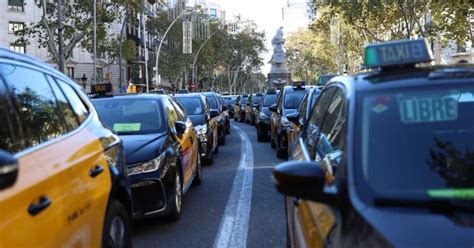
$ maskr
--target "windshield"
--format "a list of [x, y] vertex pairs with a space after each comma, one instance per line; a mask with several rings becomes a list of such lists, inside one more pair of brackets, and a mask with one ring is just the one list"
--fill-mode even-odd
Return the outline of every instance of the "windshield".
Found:
[[164, 119], [159, 102], [155, 100], [143, 99], [124, 99], [110, 98], [108, 99], [101, 99], [93, 100], [94, 105], [96, 108], [99, 115], [106, 125], [111, 128], [119, 134], [141, 134], [162, 132], [164, 129]]
[[240, 101], [241, 106], [242, 105], [245, 105], [247, 103], [248, 97], [242, 97]]
[[184, 108], [188, 114], [189, 115], [200, 115], [203, 113], [203, 109], [201, 101], [199, 98], [183, 97], [176, 97], [176, 99]]
[[472, 142], [474, 138], [474, 108], [473, 87], [455, 87], [445, 88], [437, 87], [417, 90], [411, 89], [407, 90], [399, 89], [386, 92], [364, 94], [360, 97], [358, 109], [359, 116], [357, 133], [360, 143], [356, 145], [357, 168], [361, 179], [367, 184], [371, 191], [378, 196], [403, 196], [414, 195], [436, 197], [444, 195], [456, 195], [457, 190], [467, 189], [474, 190], [474, 146]]
[[311, 102], [310, 108], [312, 108], [316, 102], [316, 99], [317, 101], [319, 94], [322, 92], [319, 90], [314, 90], [312, 96], [313, 96]]
[[206, 96], [207, 99], [212, 110], [213, 109], [217, 109], [218, 107], [218, 105], [216, 97], [212, 96]]
[[295, 91], [290, 91], [285, 94], [284, 103], [284, 108], [287, 109], [297, 109], [299, 106], [306, 92], [305, 90], [299, 90]]
[[253, 104], [257, 104], [260, 103], [260, 102], [262, 98], [263, 97], [259, 95], [255, 95], [253, 98]]
[[265, 95], [263, 102], [263, 107], [268, 107], [275, 103], [276, 103], [276, 101], [277, 95], [275, 94], [269, 94]]
[[225, 101], [227, 105], [234, 105], [235, 103], [235, 98], [225, 98]]

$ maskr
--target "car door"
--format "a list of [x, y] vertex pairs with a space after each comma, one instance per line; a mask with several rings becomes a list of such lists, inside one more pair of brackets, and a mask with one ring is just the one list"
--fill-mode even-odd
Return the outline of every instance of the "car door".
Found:
[[[26, 170], [17, 184], [6, 192], [2, 192], [9, 203], [13, 204], [16, 214], [9, 212], [7, 216], [2, 216], [2, 228], [15, 229], [16, 224], [22, 232], [10, 232], [1, 240], [8, 246], [28, 246], [28, 245], [53, 247], [64, 246], [86, 247], [100, 245], [102, 233], [102, 229], [111, 181], [106, 169], [91, 176], [91, 171], [99, 166], [107, 166], [99, 140], [86, 127], [89, 121], [87, 110], [83, 104], [83, 115], [79, 116], [73, 107], [79, 107], [78, 101], [70, 105], [70, 99], [65, 97], [54, 81], [47, 80], [45, 74], [37, 70], [15, 65], [13, 70], [4, 77], [15, 97], [27, 148], [15, 155]], [[24, 233], [28, 233], [28, 239], [24, 239]]]
[[271, 131], [271, 136], [274, 142], [276, 142], [276, 133], [277, 127], [279, 120], [279, 115], [280, 107], [282, 102], [284, 89], [282, 89], [278, 95], [277, 98], [276, 102], [277, 110], [276, 112], [272, 112], [271, 115], [270, 125]]
[[236, 100], [235, 102], [234, 111], [234, 119], [236, 119], [240, 118], [240, 105], [241, 95], [239, 95]]
[[[335, 171], [341, 160], [343, 146], [345, 121], [346, 115], [345, 113], [346, 103], [345, 95], [343, 89], [334, 86], [331, 91], [324, 92], [314, 109], [308, 125], [315, 125], [319, 127], [317, 134], [312, 133], [310, 128], [308, 128], [309, 133], [305, 133], [310, 136], [317, 135], [316, 145], [309, 150], [311, 158], [321, 163], [321, 165], [327, 173], [326, 182], [328, 187], [335, 187], [333, 184]], [[321, 247], [325, 245], [326, 238], [334, 225], [336, 220], [335, 215], [331, 207], [321, 203], [297, 199], [293, 199], [293, 244], [297, 247]], [[328, 102], [329, 95], [333, 90], [334, 93]]]

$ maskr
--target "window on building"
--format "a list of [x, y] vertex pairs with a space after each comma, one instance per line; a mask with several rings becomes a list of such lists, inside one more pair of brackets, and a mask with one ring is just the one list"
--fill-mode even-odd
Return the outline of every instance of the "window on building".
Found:
[[68, 70], [66, 71], [67, 75], [71, 78], [74, 79], [74, 74], [75, 76], [74, 71], [74, 67], [69, 67], [65, 68]]
[[211, 19], [216, 19], [217, 17], [217, 9], [212, 8], [210, 9], [209, 10], [209, 15]]
[[10, 50], [21, 53], [26, 53], [26, 46], [24, 44], [12, 43], [10, 45]]
[[17, 31], [20, 31], [24, 29], [24, 23], [22, 22], [9, 22], [9, 33], [13, 33]]
[[22, 0], [8, 0], [8, 10], [13, 11], [24, 12], [24, 1]]

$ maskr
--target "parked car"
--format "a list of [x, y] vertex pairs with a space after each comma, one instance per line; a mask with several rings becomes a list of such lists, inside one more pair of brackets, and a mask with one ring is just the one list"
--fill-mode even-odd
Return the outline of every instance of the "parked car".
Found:
[[247, 103], [248, 97], [247, 93], [242, 95], [239, 95], [236, 100], [234, 108], [234, 121], [238, 121], [243, 122], [245, 118], [245, 108]]
[[271, 136], [270, 120], [271, 112], [269, 109], [270, 106], [276, 103], [277, 96], [278, 92], [277, 90], [270, 90], [265, 93], [261, 100], [259, 105], [256, 110], [256, 114], [258, 118], [256, 118], [256, 124], [255, 124], [257, 131], [257, 141], [261, 142], [266, 140], [269, 141]]
[[45, 63], [24, 55], [0, 48], [0, 221], [0, 247], [112, 247], [117, 246], [132, 247], [132, 214], [133, 208], [130, 185], [125, 166], [123, 146], [121, 140], [101, 122], [94, 107], [77, 83]]
[[145, 94], [141, 95], [125, 95], [93, 99], [94, 104], [102, 120], [120, 136], [124, 143], [125, 153], [132, 190], [135, 209], [133, 214], [136, 219], [158, 216], [162, 216], [174, 222], [180, 218], [182, 207], [182, 197], [189, 189], [192, 184], [199, 185], [202, 180], [202, 171], [199, 150], [199, 144], [192, 123], [184, 109], [167, 95], [160, 95]]
[[245, 122], [251, 124], [251, 125], [255, 125], [255, 119], [256, 121], [255, 115], [256, 109], [258, 105], [258, 104], [263, 96], [263, 94], [261, 93], [253, 93], [255, 94], [250, 94], [246, 106], [245, 118]]
[[[372, 71], [349, 76], [339, 76], [330, 80], [321, 93], [303, 129], [291, 161], [278, 165], [273, 172], [273, 178], [277, 189], [285, 195], [289, 247], [322, 247], [328, 245], [336, 247], [458, 247], [471, 246], [474, 242], [474, 226], [472, 221], [473, 199], [472, 190], [474, 179], [471, 159], [472, 149], [474, 100], [473, 95], [474, 67], [457, 65], [432, 67], [424, 65], [431, 60], [431, 52], [422, 39], [372, 44], [366, 46], [364, 66]], [[385, 56], [385, 51], [403, 51], [403, 56]]]
[[202, 93], [207, 99], [211, 107], [211, 110], [216, 110], [219, 114], [219, 115], [215, 117], [216, 121], [218, 125], [218, 139], [219, 145], [225, 145], [226, 139], [226, 132], [227, 128], [226, 119], [226, 113], [223, 112], [227, 110], [227, 106], [223, 106], [221, 102], [219, 101], [218, 96], [215, 92], [205, 92], [203, 93]]
[[287, 136], [288, 134], [288, 154], [290, 158], [299, 136], [302, 128], [308, 119], [314, 105], [321, 92], [321, 88], [316, 87], [311, 89], [310, 89], [303, 99], [297, 111], [298, 112], [291, 113], [287, 115], [287, 119], [290, 121], [291, 127], [288, 131]]
[[189, 94], [175, 95], [175, 100], [183, 106], [192, 122], [200, 145], [200, 155], [203, 162], [209, 165], [213, 164], [213, 158], [214, 154], [218, 149], [218, 129], [215, 117], [219, 116], [217, 110], [212, 110], [206, 98], [201, 93], [191, 93]]
[[223, 96], [226, 103], [229, 107], [229, 116], [230, 118], [234, 118], [234, 110], [235, 102], [237, 98], [237, 96], [231, 95], [227, 96]]
[[225, 127], [225, 134], [230, 134], [230, 116], [229, 112], [230, 106], [226, 104], [226, 103], [223, 97], [219, 94], [217, 94], [218, 100], [221, 106], [222, 110], [222, 115], [224, 119]]
[[300, 84], [296, 84], [292, 86], [286, 86], [280, 90], [277, 100], [276, 104], [272, 105], [269, 109], [272, 113], [270, 118], [271, 134], [271, 144], [272, 148], [276, 148], [278, 158], [287, 158], [288, 154], [287, 147], [288, 149], [288, 132], [291, 125], [290, 121], [287, 119], [286, 115], [297, 111], [297, 109], [301, 103], [302, 99], [311, 87]]

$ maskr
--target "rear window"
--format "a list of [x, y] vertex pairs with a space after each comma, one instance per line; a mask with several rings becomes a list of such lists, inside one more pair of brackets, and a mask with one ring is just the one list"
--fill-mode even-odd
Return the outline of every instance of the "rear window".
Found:
[[163, 132], [165, 126], [164, 117], [161, 110], [161, 105], [157, 100], [143, 99], [124, 99], [111, 98], [107, 99], [97, 99], [92, 101], [101, 118], [108, 126], [119, 134], [141, 134]]
[[307, 91], [303, 90], [298, 90], [296, 91], [292, 91], [286, 92], [284, 100], [284, 108], [287, 109], [297, 109], [301, 103], [302, 100]]
[[276, 101], [277, 95], [275, 94], [268, 94], [270, 95], [265, 95], [264, 99], [263, 104], [264, 107], [268, 107], [271, 106], [271, 105], [276, 103]]
[[262, 97], [263, 96], [257, 95], [259, 96], [254, 96], [253, 101], [254, 104], [257, 104], [261, 101]]
[[240, 101], [240, 104], [243, 105], [247, 104], [248, 97], [242, 97]]
[[199, 98], [183, 97], [178, 97], [176, 98], [175, 98], [184, 108], [188, 114], [189, 115], [201, 115], [203, 112], [203, 107], [200, 99]]

